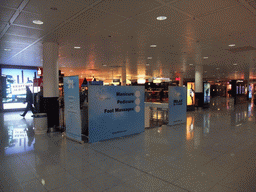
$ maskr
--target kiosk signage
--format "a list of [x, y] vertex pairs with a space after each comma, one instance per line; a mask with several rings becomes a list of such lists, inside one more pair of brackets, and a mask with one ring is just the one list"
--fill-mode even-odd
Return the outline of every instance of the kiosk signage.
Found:
[[209, 104], [210, 102], [210, 83], [204, 83], [204, 104]]
[[187, 104], [188, 106], [193, 105], [195, 105], [195, 83], [193, 82], [188, 82], [187, 85]]
[[115, 138], [134, 134], [144, 132], [144, 87], [142, 86], [89, 86], [88, 90], [89, 98], [88, 97], [89, 104], [89, 143], [97, 142], [103, 140]]
[[187, 102], [186, 97], [186, 88], [184, 87], [170, 87], [168, 88], [169, 94], [168, 92], [169, 98], [169, 125], [173, 125], [183, 123], [187, 122], [186, 121]]
[[82, 142], [81, 128], [81, 122], [80, 107], [79, 88], [79, 80], [78, 76], [72, 76], [68, 77], [64, 77], [64, 93], [65, 113], [66, 132], [66, 136], [71, 139], [75, 140], [79, 142]]

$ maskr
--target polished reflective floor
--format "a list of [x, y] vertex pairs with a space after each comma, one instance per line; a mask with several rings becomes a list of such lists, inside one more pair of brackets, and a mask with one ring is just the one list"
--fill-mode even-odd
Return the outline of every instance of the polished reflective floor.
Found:
[[146, 129], [144, 133], [128, 137], [91, 144], [86, 143], [82, 145], [66, 139], [59, 133], [52, 133], [45, 135], [35, 135], [33, 131], [33, 119], [29, 113], [26, 119], [22, 119], [17, 112], [0, 114], [0, 191], [25, 191], [52, 191], [56, 192], [73, 191], [97, 192], [106, 191], [120, 192], [127, 191], [138, 191], [179, 192], [192, 191], [215, 192], [256, 191], [256, 110], [252, 103], [247, 103], [235, 105], [232, 99], [218, 97], [213, 99], [209, 109], [201, 109], [187, 113], [187, 123], [175, 126], [164, 126], [152, 129]]

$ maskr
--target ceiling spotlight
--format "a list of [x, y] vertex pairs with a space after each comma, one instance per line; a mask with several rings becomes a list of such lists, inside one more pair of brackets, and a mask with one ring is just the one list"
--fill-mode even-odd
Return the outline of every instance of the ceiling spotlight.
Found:
[[152, 57], [148, 57], [147, 59], [152, 59]]
[[42, 25], [43, 23], [43, 21], [37, 20], [33, 20], [33, 23], [38, 25]]
[[82, 47], [75, 46], [74, 49], [80, 49]]
[[150, 47], [155, 48], [153, 47], [157, 47], [157, 45], [150, 45]]
[[208, 57], [203, 57], [204, 59], [208, 59]]
[[235, 44], [231, 44], [228, 46], [233, 47], [235, 46]]
[[237, 65], [237, 63], [236, 63], [232, 65]]
[[11, 51], [11, 49], [4, 49], [4, 51]]
[[159, 16], [158, 15], [157, 20], [166, 20], [168, 18], [165, 16]]

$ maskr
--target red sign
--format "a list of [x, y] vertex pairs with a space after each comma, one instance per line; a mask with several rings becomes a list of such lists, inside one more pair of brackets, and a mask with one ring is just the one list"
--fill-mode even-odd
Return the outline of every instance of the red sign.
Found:
[[34, 79], [34, 87], [43, 87], [43, 79], [41, 78], [36, 78], [38, 79]]
[[175, 81], [179, 81], [180, 79], [181, 78], [177, 77], [176, 76]]

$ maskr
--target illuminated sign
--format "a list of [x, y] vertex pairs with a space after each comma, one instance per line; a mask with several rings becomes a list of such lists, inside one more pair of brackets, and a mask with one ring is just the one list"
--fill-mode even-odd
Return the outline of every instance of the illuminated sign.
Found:
[[195, 87], [195, 83], [193, 82], [188, 82], [187, 85], [187, 105], [194, 105], [195, 103], [195, 89], [194, 91]]
[[37, 72], [37, 76], [43, 76], [43, 68], [39, 67], [38, 66]]

